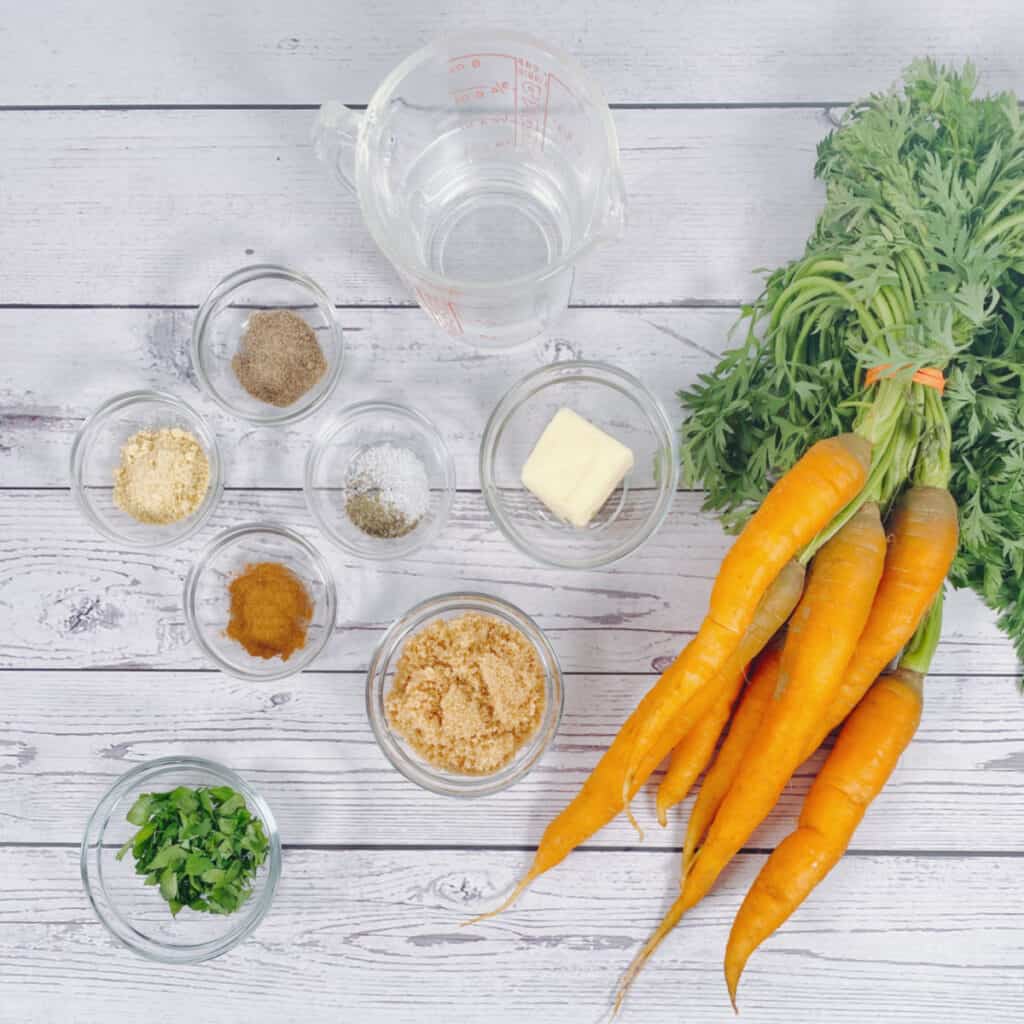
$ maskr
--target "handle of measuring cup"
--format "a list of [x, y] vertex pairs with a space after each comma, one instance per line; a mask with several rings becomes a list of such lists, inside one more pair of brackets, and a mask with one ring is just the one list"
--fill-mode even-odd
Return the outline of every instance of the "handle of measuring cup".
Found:
[[330, 167], [344, 186], [352, 192], [356, 192], [355, 171], [355, 148], [362, 116], [336, 101], [328, 101], [320, 107], [312, 129], [312, 139], [316, 156]]

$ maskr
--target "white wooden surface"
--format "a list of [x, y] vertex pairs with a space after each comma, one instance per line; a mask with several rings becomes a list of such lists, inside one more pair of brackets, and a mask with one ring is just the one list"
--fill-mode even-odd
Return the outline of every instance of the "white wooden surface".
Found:
[[[913, 55], [976, 59], [986, 85], [1024, 90], [1024, 14], [1017, 0], [826, 3], [815, 1], [516, 5], [495, 0], [431, 5], [432, 17], [398, 0], [366, 5], [268, 0], [0, 3], [0, 850], [0, 1022], [179, 1021], [591, 1021], [601, 1017], [620, 971], [659, 916], [676, 881], [680, 816], [641, 845], [622, 823], [611, 825], [500, 920], [472, 930], [457, 925], [510, 885], [550, 816], [578, 786], [632, 703], [698, 622], [725, 540], [694, 494], [683, 492], [659, 537], [625, 564], [595, 574], [549, 573], [528, 564], [490, 527], [477, 487], [475, 450], [481, 425], [508, 381], [542, 363], [581, 355], [620, 363], [647, 380], [667, 404], [722, 352], [737, 305], [757, 290], [753, 269], [797, 253], [821, 199], [811, 176], [814, 147], [843, 103], [889, 83]], [[511, 354], [485, 358], [439, 335], [417, 310], [307, 146], [311, 108], [327, 96], [361, 104], [396, 59], [440, 29], [490, 21], [534, 31], [575, 52], [600, 80], [615, 108], [631, 205], [627, 237], [579, 269], [572, 309], [549, 335]], [[743, 989], [743, 1019], [774, 1022], [1019, 1021], [1024, 1017], [1024, 718], [1016, 659], [976, 599], [954, 595], [920, 733], [835, 874], [753, 962]], [[307, 268], [339, 303], [350, 349], [340, 399], [378, 395], [429, 404], [456, 456], [460, 493], [445, 537], [401, 566], [369, 567], [329, 549], [312, 527], [299, 492], [302, 455], [321, 418], [281, 431], [256, 430], [224, 417], [197, 392], [186, 351], [194, 307], [217, 276], [247, 261], [279, 258]], [[78, 880], [76, 847], [86, 817], [105, 787], [130, 765], [173, 751], [208, 755], [234, 765], [264, 790], [279, 816], [286, 846], [284, 879], [273, 912], [249, 941], [219, 962], [188, 969], [156, 969], [116, 946], [91, 914]], [[393, 773], [374, 744], [362, 711], [362, 669], [387, 622], [416, 599], [463, 585], [495, 592], [531, 610], [554, 640], [567, 672], [567, 713], [553, 750], [523, 784], [490, 800], [458, 804], [422, 793]], [[67, 448], [84, 415], [114, 392], [147, 384], [175, 390], [208, 411], [229, 456], [225, 499], [213, 522], [194, 542], [153, 556], [117, 549], [81, 522], [67, 492]], [[327, 549], [344, 596], [336, 630], [315, 671], [274, 685], [245, 685], [210, 671], [189, 642], [179, 602], [183, 573], [216, 527], [263, 515], [291, 523]], [[767, 850], [789, 826], [821, 755], [807, 765], [719, 888], [667, 944], [637, 988], [625, 1020], [729, 1021], [719, 959], [732, 914]]]
[[[301, 264], [339, 303], [410, 303], [409, 293], [384, 259], [379, 257], [353, 202], [315, 159], [309, 139], [312, 110], [144, 110], [0, 111], [6, 147], [3, 185], [5, 229], [19, 239], [19, 259], [4, 262], [0, 285], [6, 301], [39, 304], [196, 304], [224, 273], [248, 261], [286, 258]], [[778, 262], [802, 246], [821, 200], [812, 176], [815, 144], [830, 126], [828, 109], [805, 109], [628, 109], [616, 115], [629, 194], [629, 228], [621, 243], [598, 251], [577, 269], [573, 301], [586, 304], [668, 304], [740, 300], [755, 292], [758, 279], [750, 269]]]

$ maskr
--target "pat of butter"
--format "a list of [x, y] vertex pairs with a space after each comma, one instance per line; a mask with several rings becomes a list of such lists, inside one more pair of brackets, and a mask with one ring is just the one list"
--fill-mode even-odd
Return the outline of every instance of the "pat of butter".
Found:
[[570, 409], [561, 407], [545, 428], [522, 469], [521, 478], [523, 485], [557, 516], [580, 528], [585, 527], [634, 465], [634, 456], [629, 448]]

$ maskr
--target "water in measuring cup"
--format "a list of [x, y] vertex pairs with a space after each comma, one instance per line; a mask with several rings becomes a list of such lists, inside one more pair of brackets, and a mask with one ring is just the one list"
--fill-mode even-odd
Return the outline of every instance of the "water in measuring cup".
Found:
[[545, 153], [515, 153], [512, 158], [500, 158], [489, 140], [480, 138], [468, 146], [462, 131], [435, 139], [408, 171], [409, 218], [418, 262], [432, 272], [450, 279], [478, 283], [500, 282], [535, 274], [562, 259], [572, 248], [582, 219], [571, 169], [554, 146], [545, 147]]

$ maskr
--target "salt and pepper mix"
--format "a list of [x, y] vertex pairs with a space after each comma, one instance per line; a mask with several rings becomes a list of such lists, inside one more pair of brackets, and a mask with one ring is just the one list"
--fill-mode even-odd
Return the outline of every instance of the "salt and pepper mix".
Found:
[[345, 510], [350, 522], [369, 536], [383, 539], [399, 539], [414, 531], [429, 511], [430, 487], [428, 475], [422, 459], [410, 449], [390, 442], [382, 442], [362, 449], [350, 463], [345, 482]]

